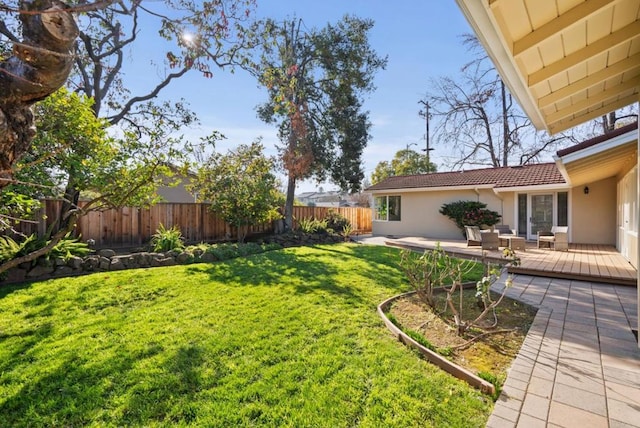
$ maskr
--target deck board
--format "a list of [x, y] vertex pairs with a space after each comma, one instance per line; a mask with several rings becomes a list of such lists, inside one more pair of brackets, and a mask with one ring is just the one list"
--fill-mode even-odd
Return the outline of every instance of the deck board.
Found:
[[[527, 242], [526, 251], [516, 252], [522, 263], [518, 266], [509, 268], [510, 272], [530, 275], [601, 282], [633, 286], [637, 286], [637, 270], [612, 246], [592, 244], [569, 244], [569, 251], [556, 251], [546, 248], [538, 249], [535, 242]], [[454, 255], [479, 260], [484, 255], [480, 247], [468, 247], [465, 241], [448, 241], [417, 237], [404, 237], [402, 238], [390, 238], [386, 240], [387, 245], [416, 249], [432, 249], [439, 245], [447, 252]], [[498, 260], [502, 258], [502, 251], [485, 251], [485, 256], [490, 259]]]

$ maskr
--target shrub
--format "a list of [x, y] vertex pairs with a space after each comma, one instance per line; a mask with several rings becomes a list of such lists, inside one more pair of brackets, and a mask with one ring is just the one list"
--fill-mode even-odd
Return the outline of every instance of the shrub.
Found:
[[447, 283], [459, 279], [473, 268], [473, 263], [469, 261], [465, 261], [451, 257], [438, 245], [434, 250], [426, 250], [420, 255], [410, 250], [402, 250], [399, 267], [407, 277], [411, 286], [416, 292], [421, 301], [431, 308], [435, 309], [435, 302], [433, 296], [435, 287], [442, 287]]
[[[0, 262], [8, 261], [16, 257], [21, 250], [22, 246], [10, 237], [8, 236], [0, 236]], [[31, 235], [32, 238], [35, 235]]]
[[335, 210], [329, 210], [325, 219], [327, 225], [327, 229], [337, 232], [343, 231], [346, 226], [351, 226], [349, 220]]
[[151, 243], [152, 250], [156, 252], [162, 252], [174, 250], [179, 250], [184, 248], [184, 241], [180, 230], [178, 226], [174, 225], [170, 229], [166, 229], [162, 223], [160, 223], [159, 227], [154, 235], [152, 236]]
[[501, 216], [498, 212], [487, 209], [485, 203], [474, 201], [459, 201], [442, 205], [439, 212], [454, 221], [465, 237], [465, 226], [479, 226], [483, 225], [492, 226], [499, 223]]

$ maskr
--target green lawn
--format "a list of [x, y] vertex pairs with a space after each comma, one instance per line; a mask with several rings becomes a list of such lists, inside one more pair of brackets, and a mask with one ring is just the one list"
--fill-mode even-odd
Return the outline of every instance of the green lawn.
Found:
[[399, 252], [390, 248], [347, 244], [275, 251], [212, 265], [205, 264], [103, 273], [16, 286], [0, 287], [0, 426], [148, 426], [189, 425], [223, 427], [240, 426], [343, 427], [484, 426], [493, 405], [487, 397], [427, 363], [392, 337], [376, 314], [377, 303], [409, 288], [396, 266]]

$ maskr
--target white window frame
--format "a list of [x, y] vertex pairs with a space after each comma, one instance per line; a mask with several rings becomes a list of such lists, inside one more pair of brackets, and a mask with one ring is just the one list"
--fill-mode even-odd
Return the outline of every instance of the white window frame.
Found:
[[[373, 220], [381, 222], [401, 221], [402, 215], [402, 200], [401, 195], [380, 195], [374, 196], [373, 213]], [[389, 219], [389, 202], [390, 198], [398, 198], [399, 212], [398, 219]], [[385, 213], [385, 218], [380, 218], [379, 213], [378, 206], [379, 208], [378, 201], [381, 199], [383, 199], [387, 209]]]

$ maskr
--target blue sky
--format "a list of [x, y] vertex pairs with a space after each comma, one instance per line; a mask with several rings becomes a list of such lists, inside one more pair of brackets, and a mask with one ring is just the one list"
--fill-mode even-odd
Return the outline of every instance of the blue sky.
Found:
[[[461, 43], [460, 35], [472, 31], [453, 0], [403, 0], [393, 3], [380, 0], [333, 0], [313, 1], [257, 0], [257, 16], [279, 19], [295, 16], [304, 20], [306, 27], [321, 27], [330, 22], [335, 22], [347, 13], [374, 20], [375, 25], [370, 35], [370, 43], [379, 54], [388, 56], [388, 68], [379, 72], [375, 81], [377, 90], [369, 95], [364, 106], [370, 113], [372, 138], [363, 155], [365, 173], [368, 178], [378, 162], [392, 159], [396, 152], [413, 143], [412, 149], [425, 148], [425, 121], [418, 114], [421, 106], [417, 103], [427, 92], [430, 79], [455, 74], [470, 57]], [[266, 91], [258, 86], [254, 79], [242, 70], [232, 73], [216, 70], [212, 79], [206, 79], [194, 71], [165, 89], [160, 99], [185, 98], [201, 120], [202, 126], [186, 131], [191, 138], [209, 134], [211, 130], [218, 130], [228, 138], [217, 146], [217, 150], [226, 152], [229, 148], [261, 137], [270, 154], [275, 154], [274, 145], [278, 143], [275, 128], [260, 121], [256, 116], [255, 107], [266, 99]], [[127, 77], [133, 92], [141, 91], [156, 80], [149, 77], [154, 71], [142, 52], [132, 52], [130, 58], [136, 71]], [[442, 166], [443, 158], [449, 154], [447, 148], [436, 145], [431, 160]], [[299, 184], [297, 193], [317, 190], [318, 184], [310, 181]], [[158, 37], [143, 27], [141, 37]], [[336, 188], [330, 184], [320, 184], [325, 190]]]

